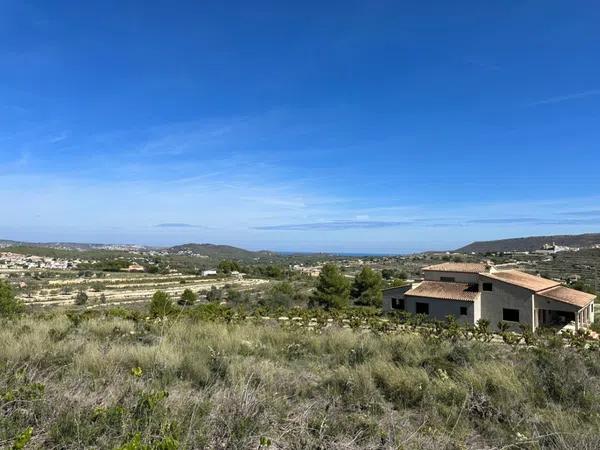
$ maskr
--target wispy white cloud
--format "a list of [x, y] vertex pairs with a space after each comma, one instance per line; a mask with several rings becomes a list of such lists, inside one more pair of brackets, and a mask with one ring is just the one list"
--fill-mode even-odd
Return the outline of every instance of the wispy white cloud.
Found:
[[526, 224], [539, 223], [541, 219], [528, 217], [503, 217], [499, 218], [492, 218], [476, 219], [468, 220], [467, 223], [476, 224]]
[[559, 214], [566, 216], [599, 216], [600, 218], [600, 210], [584, 210], [580, 211], [570, 211], [562, 212]]
[[567, 95], [559, 96], [552, 97], [529, 103], [527, 106], [536, 106], [559, 103], [567, 101], [580, 99], [600, 95], [600, 89], [596, 89]]
[[157, 228], [167, 228], [172, 229], [191, 228], [207, 228], [205, 226], [186, 223], [161, 223], [154, 226]]
[[267, 205], [284, 208], [301, 209], [306, 208], [307, 206], [306, 202], [301, 199], [287, 198], [280, 198], [276, 197], [272, 196], [255, 197], [245, 196], [241, 197], [241, 200], [257, 203], [258, 204]]
[[488, 71], [496, 71], [500, 70], [500, 66], [498, 64], [489, 61], [480, 57], [468, 57], [464, 59], [465, 63], [479, 68]]
[[29, 112], [29, 109], [21, 105], [13, 104], [3, 104], [5, 105], [0, 105], [0, 111], [4, 111], [9, 113], [10, 114], [23, 115]]
[[537, 226], [567, 226], [600, 225], [600, 218], [571, 219], [559, 218], [541, 218], [500, 217], [502, 218], [478, 219], [469, 220], [465, 218], [450, 220], [437, 220], [424, 218], [418, 219], [398, 221], [364, 220], [340, 220], [309, 223], [303, 223], [259, 226], [254, 228], [258, 230], [283, 231], [303, 231], [326, 230], [334, 231], [358, 229], [373, 229], [407, 227], [411, 227], [415, 229], [436, 228], [461, 228], [471, 226], [520, 226], [524, 225]]
[[49, 143], [54, 144], [59, 143], [65, 140], [69, 137], [70, 133], [67, 131], [63, 131], [61, 132], [49, 137], [48, 140]]
[[548, 217], [533, 218], [529, 217], [525, 218], [517, 217], [502, 217], [498, 218], [493, 218], [469, 220], [465, 223], [471, 224], [494, 225], [504, 225], [527, 224], [540, 226], [557, 225], [600, 225], [600, 217], [594, 218], [572, 218], [570, 219], [562, 217], [558, 218]]
[[271, 225], [255, 227], [258, 230], [285, 231], [301, 231], [324, 230], [328, 230], [332, 231], [339, 230], [362, 229], [370, 229], [383, 228], [398, 227], [410, 225], [414, 225], [414, 222], [408, 221], [377, 221], [343, 220], [337, 221], [295, 224]]

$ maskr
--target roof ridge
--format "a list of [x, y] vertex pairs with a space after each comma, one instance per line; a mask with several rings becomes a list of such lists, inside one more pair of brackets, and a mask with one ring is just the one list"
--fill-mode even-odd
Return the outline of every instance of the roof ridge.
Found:
[[557, 284], [559, 285], [549, 287], [538, 291], [535, 291], [536, 294], [543, 294], [543, 293], [557, 288], [558, 287], [564, 287], [568, 289], [572, 289], [568, 287], [563, 285], [562, 283]]

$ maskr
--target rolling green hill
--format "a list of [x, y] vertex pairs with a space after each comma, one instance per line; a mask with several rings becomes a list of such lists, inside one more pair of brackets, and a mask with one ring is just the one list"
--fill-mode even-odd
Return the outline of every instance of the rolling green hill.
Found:
[[220, 245], [205, 243], [201, 244], [191, 243], [175, 246], [165, 249], [170, 253], [178, 253], [183, 252], [192, 255], [201, 255], [213, 259], [238, 259], [243, 260], [276, 256], [276, 253], [267, 251], [252, 251], [228, 245]]

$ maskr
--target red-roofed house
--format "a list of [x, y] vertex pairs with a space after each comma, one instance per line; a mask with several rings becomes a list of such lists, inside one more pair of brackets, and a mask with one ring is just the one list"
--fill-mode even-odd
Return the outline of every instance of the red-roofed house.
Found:
[[562, 326], [573, 324], [575, 328], [586, 327], [594, 322], [594, 301], [597, 296], [568, 288], [555, 281], [514, 270], [497, 270], [482, 263], [444, 263], [423, 268], [424, 281], [413, 285], [384, 290], [384, 309], [388, 311], [405, 310], [411, 313], [424, 314], [437, 319], [444, 319], [449, 315], [455, 316], [461, 323], [474, 324], [481, 318], [489, 320], [494, 329], [500, 321], [507, 322], [516, 329], [519, 324], [527, 324], [534, 330], [540, 326]]

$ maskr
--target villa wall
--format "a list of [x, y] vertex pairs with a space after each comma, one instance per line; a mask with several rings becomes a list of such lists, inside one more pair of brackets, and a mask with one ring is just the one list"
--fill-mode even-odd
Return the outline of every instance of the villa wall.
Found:
[[404, 298], [404, 293], [411, 289], [413, 285], [409, 284], [407, 285], [395, 288], [385, 289], [383, 292], [383, 311], [390, 312], [394, 310], [392, 307], [392, 298], [397, 298], [401, 299]]
[[519, 310], [519, 321], [518, 323], [508, 322], [513, 330], [518, 330], [519, 322], [533, 326], [533, 318], [532, 309], [533, 295], [530, 290], [495, 280], [487, 279], [481, 281], [488, 283], [492, 283], [492, 291], [483, 291], [480, 284], [481, 298], [481, 317], [488, 320], [492, 329], [497, 331], [497, 323], [503, 320], [503, 309], [506, 308]]
[[542, 309], [560, 311], [571, 312], [575, 312], [579, 311], [582, 307], [561, 302], [541, 296], [542, 295], [535, 295], [535, 307], [538, 309]]
[[[455, 316], [458, 322], [466, 324], [473, 324], [476, 320], [476, 312], [479, 308], [479, 298], [473, 302], [469, 301], [447, 300], [424, 297], [405, 296], [405, 310], [410, 313], [416, 314], [416, 302], [429, 304], [429, 317], [440, 320], [445, 320], [448, 315]], [[460, 315], [460, 307], [467, 307], [467, 315]]]

